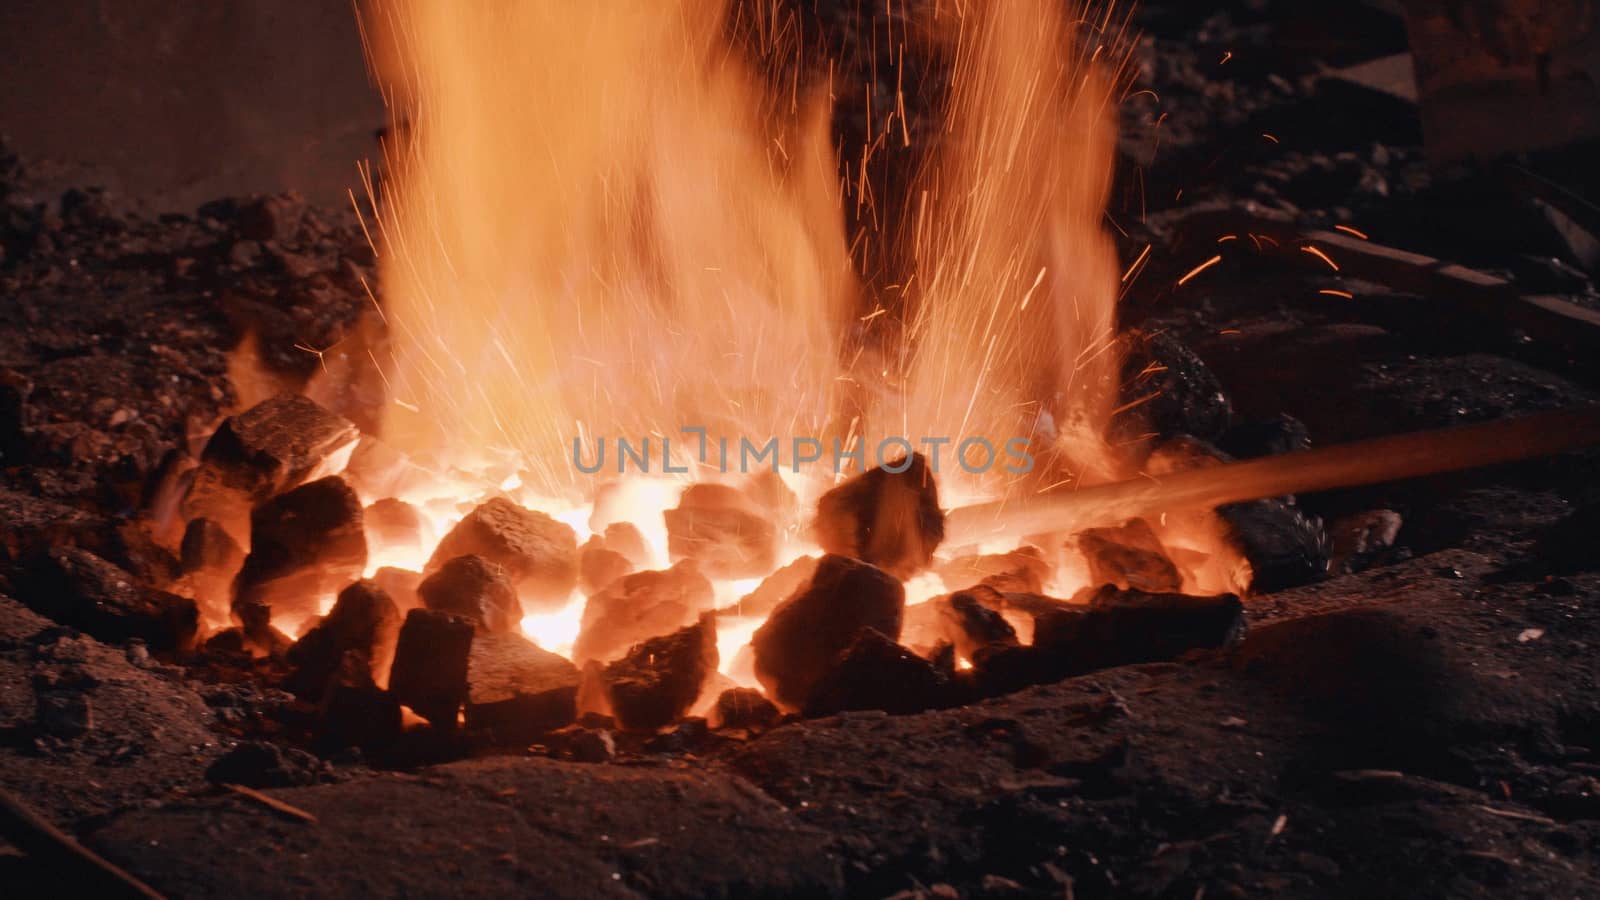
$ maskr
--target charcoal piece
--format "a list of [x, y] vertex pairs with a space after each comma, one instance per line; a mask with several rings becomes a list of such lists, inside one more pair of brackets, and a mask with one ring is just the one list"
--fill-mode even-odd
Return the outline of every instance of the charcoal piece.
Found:
[[468, 555], [451, 559], [436, 569], [419, 584], [417, 593], [422, 606], [434, 610], [447, 612], [467, 618], [482, 630], [490, 632], [513, 632], [519, 630], [522, 617], [521, 607], [513, 584], [501, 566], [482, 557]]
[[220, 524], [202, 517], [190, 520], [183, 534], [180, 551], [180, 561], [181, 571], [187, 574], [202, 572], [226, 574], [230, 578], [236, 573], [244, 558], [244, 550]]
[[758, 690], [751, 688], [733, 688], [719, 693], [708, 722], [713, 729], [766, 729], [775, 724], [781, 716], [780, 710]]
[[908, 465], [905, 459], [889, 464], [891, 468], [907, 467], [897, 474], [879, 466], [825, 493], [818, 502], [813, 531], [819, 546], [826, 552], [865, 561], [903, 580], [928, 567], [944, 533], [944, 513], [940, 510], [936, 482], [924, 456], [913, 453]]
[[479, 556], [504, 568], [522, 600], [535, 610], [547, 611], [560, 608], [567, 602], [578, 581], [578, 548], [576, 535], [572, 528], [542, 513], [526, 509], [504, 498], [495, 497], [478, 506], [455, 526], [438, 544], [424, 571], [429, 575], [453, 558], [469, 555]]
[[1393, 546], [1403, 523], [1401, 515], [1393, 510], [1378, 509], [1339, 518], [1328, 527], [1330, 546], [1330, 571], [1339, 572], [1357, 571], [1370, 565], [1372, 561]]
[[273, 496], [306, 481], [341, 469], [360, 436], [353, 424], [300, 395], [280, 394], [224, 421], [205, 446], [192, 483], [180, 507], [186, 520], [206, 516], [224, 527], [242, 543], [249, 539], [250, 510]]
[[421, 605], [418, 589], [423, 579], [423, 574], [402, 568], [385, 566], [378, 569], [374, 574], [372, 579], [396, 604], [402, 612]]
[[1090, 586], [1095, 587], [1108, 584], [1121, 588], [1155, 592], [1180, 590], [1182, 582], [1181, 576], [1148, 523], [1142, 519], [1132, 519], [1120, 526], [1087, 529], [1073, 536], [1068, 545], [1082, 555], [1087, 565]]
[[1232, 461], [1230, 456], [1209, 442], [1184, 433], [1163, 439], [1152, 448], [1143, 465], [1145, 475], [1160, 476], [1216, 466]]
[[592, 536], [580, 549], [580, 585], [584, 590], [592, 593], [601, 590], [634, 570], [634, 565], [623, 553], [607, 548], [601, 536]]
[[384, 498], [369, 505], [364, 510], [363, 519], [369, 543], [374, 549], [421, 551], [427, 538], [427, 525], [421, 513], [415, 506], [394, 498]]
[[1052, 576], [1052, 567], [1038, 547], [1024, 546], [1005, 554], [973, 554], [961, 556], [936, 566], [935, 570], [947, 587], [958, 590], [981, 584], [1003, 591], [1039, 593]]
[[396, 448], [371, 435], [363, 435], [353, 450], [343, 475], [363, 497], [374, 499], [402, 496], [405, 488], [415, 481], [431, 478]]
[[1218, 507], [1216, 511], [1225, 528], [1225, 537], [1231, 547], [1249, 564], [1251, 571], [1249, 590], [1255, 593], [1266, 593], [1306, 584], [1325, 576], [1329, 566], [1331, 550], [1329, 538], [1321, 520], [1279, 499], [1267, 499]]
[[253, 197], [241, 203], [235, 212], [234, 227], [240, 238], [257, 241], [286, 241], [292, 239], [306, 215], [306, 203], [298, 194], [292, 193]]
[[876, 567], [848, 557], [831, 554], [822, 558], [810, 583], [774, 609], [767, 621], [756, 631], [751, 641], [755, 673], [771, 698], [793, 709], [803, 708], [815, 686], [862, 630], [872, 628], [885, 635], [899, 636], [905, 604], [903, 586], [892, 575]]
[[468, 677], [470, 653], [474, 637], [474, 626], [470, 620], [444, 612], [425, 609], [412, 609], [407, 615], [401, 628], [389, 681], [389, 689], [396, 699], [438, 728], [453, 728], [457, 722], [458, 712], [468, 696]]
[[572, 724], [577, 714], [576, 700], [580, 679], [579, 669], [565, 658], [545, 650], [517, 633], [477, 635], [470, 652], [465, 716], [468, 728], [489, 735], [494, 743], [502, 746], [527, 745], [544, 733]]
[[1035, 616], [1031, 645], [992, 644], [973, 652], [974, 678], [979, 694], [990, 696], [1115, 666], [1172, 660], [1191, 650], [1232, 646], [1242, 638], [1245, 627], [1242, 604], [1234, 594], [1200, 597], [1178, 594], [1151, 594], [1105, 586], [1089, 595], [1087, 606], [1061, 606], [1042, 610]]
[[360, 499], [340, 477], [331, 476], [299, 486], [260, 506], [251, 515], [250, 551], [236, 579], [234, 609], [241, 619], [259, 615], [259, 608], [270, 610], [272, 618], [301, 619], [315, 614], [321, 601], [361, 577], [368, 556]]
[[629, 731], [653, 731], [669, 724], [685, 714], [694, 705], [708, 676], [716, 670], [719, 661], [714, 616], [704, 615], [695, 624], [664, 636], [651, 639], [633, 647], [623, 658], [606, 667], [603, 679], [614, 715], [621, 726]]
[[807, 717], [824, 716], [852, 710], [881, 710], [893, 714], [907, 714], [954, 705], [959, 702], [959, 693], [953, 681], [930, 661], [919, 656], [872, 627], [858, 632], [850, 647], [835, 661], [813, 687], [803, 708]]
[[579, 634], [574, 644], [573, 658], [578, 664], [591, 660], [609, 661], [618, 658], [634, 645], [691, 624], [714, 604], [713, 588], [693, 560], [685, 560], [664, 571], [639, 572], [625, 576], [587, 600], [582, 614]]
[[304, 699], [319, 700], [343, 660], [353, 653], [366, 660], [370, 679], [386, 679], [393, 657], [401, 621], [399, 608], [375, 581], [361, 580], [341, 591], [332, 609], [313, 629], [287, 650], [286, 659], [293, 669], [285, 684], [287, 689]]
[[647, 752], [661, 754], [678, 754], [694, 752], [704, 747], [710, 735], [710, 730], [705, 718], [691, 716], [683, 718], [671, 727], [646, 739], [641, 747]]
[[1306, 425], [1291, 415], [1283, 413], [1271, 419], [1243, 422], [1233, 426], [1219, 438], [1218, 444], [1222, 450], [1237, 459], [1250, 459], [1311, 449], [1310, 432]]
[[316, 743], [326, 751], [351, 747], [372, 750], [390, 746], [401, 736], [403, 722], [399, 701], [390, 693], [380, 688], [374, 681], [368, 655], [360, 651], [350, 651], [343, 655], [324, 689], [318, 712]]
[[186, 652], [193, 646], [199, 625], [199, 610], [195, 601], [146, 586], [124, 570], [86, 550], [71, 547], [52, 550], [35, 557], [26, 568], [21, 583], [21, 599], [40, 614], [108, 642], [143, 641], [152, 652], [167, 654]]
[[712, 483], [696, 483], [684, 490], [676, 508], [664, 511], [670, 557], [674, 560], [692, 559], [711, 578], [749, 578], [762, 576], [770, 572], [776, 564], [777, 532], [775, 525], [751, 499], [734, 487]]
[[1152, 332], [1135, 329], [1124, 333], [1119, 339], [1123, 360], [1118, 412], [1112, 418], [1108, 431], [1115, 442], [1124, 443], [1151, 434], [1162, 437], [1186, 433], [1212, 442], [1229, 429], [1233, 408], [1218, 379], [1195, 353], [1169, 332]]
[[760, 617], [768, 615], [775, 607], [810, 582], [816, 571], [818, 559], [812, 556], [802, 556], [767, 576], [757, 587], [721, 612], [738, 616]]
[[602, 534], [598, 535], [606, 549], [621, 554], [635, 567], [645, 567], [652, 562], [652, 552], [642, 532], [633, 524], [626, 522], [614, 522], [607, 525]]
[[958, 655], [969, 660], [980, 648], [994, 644], [1017, 644], [1017, 636], [1014, 629], [999, 611], [981, 602], [978, 595], [970, 591], [961, 591], [935, 601], [939, 617], [943, 639], [952, 645]]
[[574, 762], [596, 763], [607, 762], [613, 759], [616, 753], [615, 739], [609, 730], [604, 728], [576, 728], [569, 734], [564, 736], [564, 742], [568, 757]]
[[1232, 593], [1207, 597], [1170, 593], [1150, 593], [1103, 586], [1090, 599], [1087, 614], [1079, 621], [1057, 615], [1035, 625], [1035, 645], [1081, 647], [1082, 664], [1091, 669], [1173, 659], [1192, 649], [1227, 647], [1241, 639], [1245, 628], [1242, 603]]

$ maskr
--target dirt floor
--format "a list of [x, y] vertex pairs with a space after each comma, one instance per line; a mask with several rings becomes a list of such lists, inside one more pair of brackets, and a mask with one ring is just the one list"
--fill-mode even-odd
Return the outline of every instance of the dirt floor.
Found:
[[[483, 895], [722, 897], [1540, 897], [1600, 894], [1600, 552], [1600, 453], [1591, 451], [1463, 474], [1297, 498], [1340, 536], [1346, 517], [1388, 509], [1404, 522], [1395, 542], [1314, 583], [1248, 599], [1249, 632], [1239, 647], [1083, 676], [950, 710], [903, 716], [864, 712], [783, 724], [762, 734], [684, 728], [596, 763], [547, 747], [400, 770], [376, 768], [349, 754], [321, 759], [276, 738], [291, 698], [268, 686], [156, 660], [139, 644], [107, 645], [34, 613], [18, 565], [44, 547], [79, 545], [152, 582], [176, 564], [132, 523], [159, 501], [163, 469], [225, 413], [277, 386], [302, 387], [361, 425], [373, 414], [360, 357], [371, 340], [373, 256], [352, 216], [279, 198], [218, 201], [186, 216], [139, 217], [92, 191], [40, 197], [20, 160], [0, 160], [0, 596], [0, 657], [0, 784], [113, 862], [170, 896]], [[1177, 279], [1213, 254], [1225, 228], [1201, 213], [1270, 218], [1307, 231], [1347, 223], [1379, 242], [1495, 273], [1520, 291], [1594, 304], [1595, 286], [1545, 230], [1505, 227], [1533, 215], [1493, 168], [1447, 180], [1426, 168], [1412, 110], [1402, 101], [1327, 77], [1327, 70], [1405, 49], [1396, 21], [1355, 2], [1307, 14], [1297, 4], [1242, 3], [1202, 17], [1184, 3], [1145, 3], [1143, 77], [1161, 101], [1129, 100], [1113, 226], [1126, 260], [1151, 251], [1123, 306], [1124, 325], [1170, 330], [1203, 357], [1231, 396], [1236, 422], [1293, 414], [1319, 444], [1594, 403], [1594, 359], [1576, 326], [1571, 341], [1535, 339], [1484, 305], [1253, 252], [1237, 252], [1179, 289]], [[75, 877], [0, 846], [0, 881], [19, 896], [59, 896]], [[230, 382], [227, 351], [252, 334], [267, 375]], [[217, 785], [249, 783], [315, 822]], [[1146, 140], [1163, 111], [1161, 149]]]

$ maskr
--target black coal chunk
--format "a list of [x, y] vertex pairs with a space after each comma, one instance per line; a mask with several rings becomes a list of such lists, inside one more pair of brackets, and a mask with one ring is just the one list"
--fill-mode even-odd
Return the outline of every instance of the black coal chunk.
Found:
[[676, 508], [665, 511], [669, 553], [674, 560], [694, 559], [708, 576], [721, 578], [746, 578], [763, 576], [772, 570], [776, 561], [777, 527], [755, 500], [736, 488], [714, 483], [696, 483], [685, 489]]
[[879, 568], [848, 557], [830, 554], [820, 561], [810, 584], [779, 605], [752, 638], [755, 674], [773, 698], [794, 709], [804, 708], [815, 686], [862, 631], [871, 628], [885, 635], [899, 636], [904, 608], [904, 589], [898, 580]]
[[475, 554], [450, 559], [435, 570], [418, 585], [417, 593], [422, 605], [429, 609], [451, 613], [469, 619], [480, 629], [491, 632], [514, 632], [520, 628], [522, 613], [515, 587], [501, 566]]
[[264, 741], [248, 741], [238, 745], [215, 760], [205, 772], [206, 781], [216, 784], [234, 784], [257, 788], [269, 788], [312, 785], [322, 780], [328, 768], [326, 764], [310, 753]]
[[317, 744], [330, 751], [351, 747], [369, 750], [387, 747], [398, 739], [402, 730], [402, 715], [398, 698], [375, 683], [368, 654], [353, 649], [342, 656], [323, 692], [323, 697], [318, 711]]
[[617, 658], [634, 645], [691, 624], [714, 604], [713, 588], [693, 560], [685, 560], [664, 571], [639, 572], [625, 576], [588, 600], [582, 615], [579, 634], [573, 649], [573, 659], [580, 664], [590, 660], [610, 661]]
[[471, 620], [443, 612], [424, 609], [413, 609], [407, 615], [400, 632], [388, 687], [395, 698], [437, 727], [453, 728], [457, 721], [458, 711], [468, 695], [468, 675], [470, 654], [474, 635], [474, 626]]
[[1181, 576], [1149, 524], [1144, 519], [1131, 519], [1120, 526], [1087, 529], [1073, 536], [1069, 544], [1081, 554], [1086, 562], [1091, 586], [1112, 585], [1120, 588], [1151, 592], [1178, 591], [1181, 586]]
[[868, 628], [858, 632], [850, 647], [838, 658], [813, 688], [803, 710], [805, 715], [815, 717], [853, 710], [881, 710], [894, 714], [906, 714], [954, 705], [960, 700], [952, 674], [941, 670], [932, 662], [905, 648], [875, 629]]
[[540, 610], [556, 609], [565, 604], [578, 581], [578, 547], [576, 535], [571, 527], [544, 514], [526, 509], [504, 498], [495, 497], [481, 504], [458, 523], [439, 543], [425, 569], [425, 574], [431, 574], [453, 558], [469, 555], [480, 556], [504, 568], [523, 600]]
[[360, 499], [340, 477], [331, 476], [302, 485], [273, 499], [252, 511], [250, 549], [235, 583], [234, 610], [249, 628], [266, 609], [274, 619], [282, 615], [305, 617], [316, 614], [319, 602], [361, 577], [368, 556]]
[[719, 694], [709, 718], [709, 724], [715, 729], [767, 729], [777, 722], [781, 715], [777, 707], [758, 690], [751, 688], [732, 688]]
[[979, 594], [972, 591], [960, 591], [938, 601], [938, 608], [944, 639], [953, 646], [957, 654], [970, 660], [979, 649], [992, 645], [1009, 645], [1018, 643], [1015, 630], [1000, 611], [983, 602]]
[[909, 459], [874, 468], [824, 494], [818, 502], [813, 531], [820, 547], [826, 552], [863, 560], [903, 580], [930, 566], [934, 552], [944, 537], [944, 513], [940, 510], [936, 483], [925, 456], [914, 453]]
[[738, 616], [759, 617], [767, 615], [782, 602], [809, 583], [815, 574], [819, 559], [811, 556], [802, 556], [767, 576], [751, 591], [734, 604], [721, 610], [725, 614]]
[[366, 660], [370, 679], [381, 677], [390, 670], [401, 621], [399, 609], [390, 596], [374, 581], [362, 579], [341, 591], [332, 609], [313, 629], [287, 650], [286, 657], [293, 669], [284, 686], [300, 697], [314, 700], [323, 696], [330, 681], [347, 655], [353, 653]]
[[203, 517], [190, 520], [185, 529], [180, 546], [180, 561], [181, 571], [186, 574], [205, 572], [224, 573], [230, 578], [235, 574], [242, 563], [245, 555], [241, 545], [219, 524]]
[[1237, 459], [1250, 459], [1311, 449], [1310, 432], [1306, 425], [1294, 417], [1284, 413], [1270, 419], [1243, 422], [1233, 426], [1219, 438], [1218, 443], [1221, 449]]
[[1121, 374], [1120, 412], [1114, 416], [1109, 429], [1114, 438], [1130, 441], [1152, 433], [1158, 436], [1188, 434], [1210, 441], [1215, 440], [1228, 429], [1233, 414], [1231, 403], [1218, 379], [1194, 352], [1168, 332], [1153, 332], [1135, 329], [1122, 334], [1123, 363]]
[[577, 714], [576, 700], [580, 677], [578, 668], [565, 658], [545, 650], [517, 633], [480, 634], [474, 639], [469, 659], [468, 690], [465, 713], [467, 728], [486, 735], [497, 745], [528, 744], [544, 733], [572, 724]]
[[634, 731], [653, 731], [671, 723], [686, 713], [698, 697], [708, 676], [716, 670], [719, 661], [714, 617], [706, 614], [695, 624], [665, 636], [651, 639], [634, 647], [621, 659], [605, 668], [603, 680], [616, 719], [623, 728]]
[[151, 651], [167, 654], [183, 652], [192, 647], [199, 627], [199, 609], [193, 600], [148, 587], [124, 570], [86, 550], [68, 547], [48, 551], [34, 558], [26, 569], [21, 598], [34, 610], [62, 624], [75, 627], [103, 641], [120, 642], [136, 639], [144, 641]]
[[1322, 521], [1279, 499], [1267, 499], [1218, 507], [1216, 512], [1224, 524], [1226, 537], [1230, 544], [1250, 565], [1252, 572], [1250, 590], [1254, 592], [1272, 592], [1308, 583], [1323, 577], [1328, 571], [1331, 553], [1330, 541]]
[[960, 556], [936, 566], [936, 571], [946, 585], [959, 590], [981, 584], [1003, 591], [1038, 593], [1053, 574], [1050, 562], [1045, 559], [1042, 551], [1032, 546], [1024, 546], [1005, 554], [972, 554]]
[[1089, 595], [1087, 605], [1041, 608], [1035, 616], [1031, 646], [993, 644], [977, 650], [972, 657], [979, 692], [993, 695], [1115, 666], [1171, 660], [1191, 650], [1229, 646], [1242, 638], [1245, 627], [1242, 602], [1232, 594], [1205, 597], [1120, 590], [1108, 585]]
[[420, 551], [424, 544], [427, 527], [420, 511], [413, 505], [395, 498], [383, 498], [365, 507], [363, 518], [369, 541], [372, 545], [386, 549], [408, 549]]
[[319, 474], [338, 470], [360, 437], [354, 424], [298, 394], [281, 394], [224, 421], [208, 441], [181, 509], [186, 520], [205, 516], [219, 523], [242, 543], [248, 539], [249, 515], [251, 508], [281, 492]]

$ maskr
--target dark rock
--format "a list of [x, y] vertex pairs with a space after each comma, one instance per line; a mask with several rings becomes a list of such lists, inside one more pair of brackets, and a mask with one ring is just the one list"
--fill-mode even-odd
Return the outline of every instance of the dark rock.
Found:
[[1393, 510], [1378, 509], [1339, 518], [1328, 528], [1331, 550], [1329, 569], [1335, 572], [1352, 572], [1365, 567], [1376, 557], [1393, 546], [1403, 523], [1401, 515]]
[[1037, 547], [1024, 546], [1005, 554], [964, 555], [936, 566], [936, 571], [947, 587], [957, 590], [981, 584], [1003, 591], [1038, 593], [1053, 574], [1051, 566]]
[[1192, 649], [1228, 647], [1242, 638], [1245, 628], [1242, 603], [1232, 594], [1203, 597], [1172, 593], [1150, 593], [1104, 586], [1091, 596], [1086, 616], [1076, 622], [1060, 616], [1049, 619], [1043, 632], [1036, 622], [1035, 645], [1068, 647], [1075, 644], [1082, 647], [1081, 657], [1091, 669], [1173, 659]]
[[189, 574], [203, 572], [223, 574], [230, 578], [237, 572], [244, 559], [244, 550], [221, 525], [209, 519], [201, 517], [189, 521], [183, 535], [180, 551], [180, 563], [182, 572]]
[[427, 525], [420, 512], [415, 506], [394, 498], [383, 498], [369, 505], [364, 510], [363, 519], [369, 544], [375, 551], [407, 550], [421, 552], [426, 541]]
[[84, 549], [64, 548], [43, 553], [30, 564], [23, 582], [22, 599], [34, 610], [62, 624], [74, 627], [106, 642], [143, 641], [152, 652], [171, 654], [191, 649], [199, 627], [199, 610], [196, 601], [145, 586], [124, 570]]
[[952, 679], [930, 662], [872, 628], [859, 631], [848, 649], [817, 682], [804, 706], [804, 714], [813, 717], [853, 710], [881, 710], [893, 714], [906, 714], [953, 705], [959, 701]]
[[1016, 632], [999, 611], [981, 602], [979, 595], [971, 591], [961, 591], [935, 601], [940, 620], [943, 639], [953, 646], [957, 654], [969, 660], [980, 648], [994, 644], [1017, 644]]
[[401, 621], [399, 608], [375, 581], [361, 580], [342, 590], [329, 614], [287, 651], [286, 659], [294, 669], [284, 686], [299, 696], [314, 700], [323, 696], [325, 688], [345, 658], [353, 652], [366, 660], [370, 679], [385, 679], [391, 666]]
[[819, 499], [813, 531], [819, 545], [824, 551], [868, 562], [902, 580], [927, 567], [944, 535], [944, 514], [940, 508], [935, 480], [924, 456], [914, 453], [906, 469], [897, 474], [879, 466], [827, 492]]
[[465, 517], [440, 541], [423, 572], [429, 575], [453, 558], [469, 555], [479, 556], [502, 567], [514, 585], [521, 599], [537, 610], [557, 609], [565, 604], [578, 581], [578, 547], [575, 533], [572, 528], [544, 514], [526, 509], [504, 498], [496, 497], [484, 502]]
[[634, 570], [634, 564], [623, 554], [606, 547], [602, 538], [596, 535], [590, 537], [580, 549], [580, 584], [583, 589], [591, 593], [599, 591]]
[[1113, 585], [1120, 588], [1152, 592], [1175, 591], [1181, 589], [1181, 576], [1148, 523], [1142, 519], [1132, 519], [1120, 526], [1087, 529], [1073, 536], [1067, 544], [1085, 559], [1090, 586]]
[[1230, 545], [1251, 567], [1249, 589], [1255, 593], [1271, 592], [1305, 584], [1325, 576], [1328, 570], [1331, 549], [1328, 536], [1320, 520], [1279, 499], [1267, 499], [1218, 507], [1216, 513], [1225, 526], [1225, 537]]
[[633, 731], [653, 731], [669, 724], [684, 715], [696, 701], [708, 676], [716, 671], [719, 660], [714, 616], [704, 614], [697, 623], [668, 635], [651, 639], [635, 646], [621, 659], [606, 667], [603, 679], [614, 715], [623, 728]]
[[758, 690], [751, 688], [732, 688], [719, 694], [711, 713], [709, 721], [712, 728], [721, 729], [768, 729], [777, 722], [781, 715], [779, 709]]
[[1232, 461], [1230, 456], [1211, 443], [1191, 435], [1181, 434], [1159, 440], [1146, 458], [1143, 467], [1145, 474], [1158, 476], [1216, 466]]
[[763, 576], [771, 572], [776, 563], [777, 533], [775, 525], [751, 499], [734, 487], [711, 483], [696, 483], [685, 489], [676, 508], [665, 511], [669, 553], [673, 560], [695, 560], [708, 576], [721, 578], [746, 578]]
[[206, 779], [215, 784], [234, 784], [255, 788], [272, 788], [311, 785], [323, 780], [326, 765], [309, 753], [262, 741], [252, 741], [240, 744], [215, 760], [205, 773]]
[[362, 576], [368, 557], [359, 496], [340, 478], [331, 476], [299, 486], [256, 508], [251, 514], [250, 549], [237, 578], [233, 610], [242, 619], [259, 618], [260, 610], [268, 610], [273, 620], [293, 621], [315, 615], [321, 602]]
[[972, 656], [978, 692], [990, 696], [1110, 667], [1175, 659], [1190, 650], [1231, 646], [1242, 638], [1245, 627], [1242, 603], [1233, 595], [1200, 597], [1178, 594], [1149, 594], [1106, 586], [1090, 595], [1088, 606], [1061, 606], [1041, 610], [1035, 615], [1031, 645], [992, 644], [978, 649]]
[[422, 574], [402, 568], [385, 566], [378, 569], [374, 574], [372, 579], [396, 604], [402, 612], [421, 605], [418, 589], [423, 579]]
[[1294, 417], [1285, 413], [1271, 419], [1240, 423], [1232, 427], [1219, 438], [1218, 443], [1221, 449], [1237, 459], [1250, 459], [1311, 449], [1310, 432], [1306, 425]]
[[181, 505], [184, 520], [205, 516], [223, 526], [242, 544], [249, 540], [251, 508], [298, 484], [342, 468], [359, 437], [355, 425], [299, 395], [282, 394], [224, 421], [206, 444], [191, 485]]
[[413, 609], [407, 615], [401, 628], [389, 681], [389, 689], [395, 698], [438, 728], [454, 728], [458, 713], [468, 694], [468, 669], [475, 628], [470, 620], [435, 610]]
[[402, 731], [402, 714], [399, 701], [391, 693], [380, 688], [374, 681], [368, 654], [358, 651], [344, 653], [324, 691], [318, 717], [317, 743], [324, 749], [333, 750], [355, 747], [365, 750], [381, 749], [395, 743]]
[[767, 576], [754, 590], [744, 596], [734, 605], [724, 608], [721, 612], [737, 616], [760, 617], [768, 615], [774, 608], [810, 582], [816, 571], [818, 559], [812, 556], [802, 556]]
[[469, 619], [479, 628], [491, 632], [514, 632], [520, 629], [522, 611], [515, 589], [508, 575], [500, 565], [474, 554], [451, 559], [436, 569], [419, 584], [417, 593], [422, 605], [429, 609], [451, 613]]
[[1209, 441], [1218, 439], [1228, 428], [1232, 417], [1232, 406], [1219, 381], [1197, 355], [1170, 333], [1131, 330], [1121, 336], [1122, 356], [1120, 406], [1125, 408], [1112, 418], [1109, 430], [1116, 442], [1128, 442], [1149, 434], [1163, 437], [1186, 433]]
[[815, 685], [831, 670], [839, 656], [853, 644], [858, 633], [870, 627], [885, 635], [899, 635], [904, 607], [904, 588], [894, 577], [877, 567], [843, 556], [829, 554], [820, 561], [809, 585], [780, 604], [751, 639], [755, 672], [771, 698], [796, 710], [805, 706]]
[[234, 227], [241, 238], [256, 241], [282, 241], [292, 239], [306, 213], [306, 202], [295, 193], [278, 195], [254, 197], [240, 204], [235, 212]]
[[616, 751], [615, 741], [610, 731], [606, 729], [577, 728], [565, 741], [569, 757], [573, 761], [591, 763], [609, 762], [615, 757]]
[[580, 677], [579, 669], [565, 658], [541, 648], [517, 633], [481, 634], [474, 639], [469, 659], [466, 722], [468, 728], [489, 734], [496, 745], [527, 745], [544, 733], [572, 724], [577, 714], [576, 700]]
[[663, 754], [679, 754], [692, 752], [702, 749], [711, 735], [706, 719], [692, 716], [680, 720], [670, 728], [647, 739], [642, 746], [645, 752]]
[[713, 585], [700, 573], [697, 562], [685, 560], [664, 571], [640, 572], [625, 576], [601, 592], [589, 598], [584, 608], [579, 635], [574, 644], [573, 659], [580, 664], [590, 660], [610, 661], [617, 658], [634, 645], [691, 624], [714, 604]]
[[70, 547], [77, 547], [97, 552], [104, 549], [99, 536], [103, 530], [103, 523], [95, 517], [75, 508], [27, 494], [0, 488], [0, 568], [8, 569], [48, 551]]

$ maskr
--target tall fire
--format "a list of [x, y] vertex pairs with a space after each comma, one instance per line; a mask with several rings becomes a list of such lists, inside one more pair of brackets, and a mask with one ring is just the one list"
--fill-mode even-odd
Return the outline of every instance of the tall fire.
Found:
[[1600, 221], [1593, 205], [1600, 5], [1523, 0], [1143, 0], [355, 0], [234, 0], [226, 5], [58, 0], [1, 9], [0, 249], [0, 894], [22, 896], [383, 896], [1061, 898], [1600, 895], [1600, 557], [1596, 557]]

